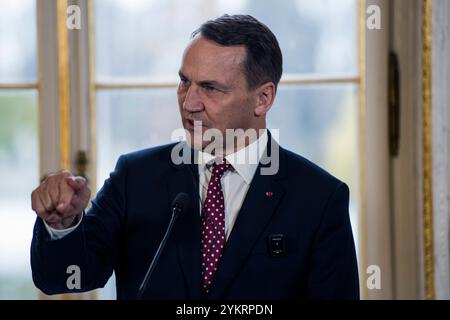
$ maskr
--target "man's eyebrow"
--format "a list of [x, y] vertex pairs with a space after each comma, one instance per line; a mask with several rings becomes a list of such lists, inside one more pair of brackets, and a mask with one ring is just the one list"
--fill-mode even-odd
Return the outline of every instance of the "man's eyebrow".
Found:
[[[211, 86], [215, 87], [220, 90], [227, 91], [231, 90], [229, 89], [231, 88], [227, 85], [223, 83], [219, 82], [215, 80], [202, 80], [197, 82], [197, 84], [201, 86]], [[184, 79], [189, 80], [183, 73], [181, 70], [178, 72], [180, 79]]]
[[217, 87], [215, 88], [222, 90], [227, 91], [231, 88], [225, 84], [214, 80], [203, 80], [198, 82], [198, 84], [202, 86], [210, 86]]

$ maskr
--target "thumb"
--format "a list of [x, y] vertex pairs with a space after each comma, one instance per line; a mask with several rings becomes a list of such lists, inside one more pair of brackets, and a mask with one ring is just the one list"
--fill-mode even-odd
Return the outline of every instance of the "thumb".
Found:
[[86, 179], [80, 176], [74, 176], [76, 177], [71, 177], [65, 178], [68, 185], [75, 191], [81, 190], [82, 189], [86, 186], [87, 182]]

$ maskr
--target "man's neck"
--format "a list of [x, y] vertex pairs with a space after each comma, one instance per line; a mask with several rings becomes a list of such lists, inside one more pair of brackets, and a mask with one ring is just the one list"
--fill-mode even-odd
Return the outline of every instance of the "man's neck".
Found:
[[212, 152], [205, 151], [205, 149], [201, 150], [204, 152], [207, 152], [214, 156], [219, 157], [224, 157], [237, 152], [245, 148], [254, 143], [266, 132], [267, 128], [261, 128], [259, 129], [252, 129], [245, 131], [239, 131], [237, 136], [236, 134], [227, 138], [229, 139], [225, 139], [224, 147], [223, 149], [217, 148], [218, 149], [209, 150]]

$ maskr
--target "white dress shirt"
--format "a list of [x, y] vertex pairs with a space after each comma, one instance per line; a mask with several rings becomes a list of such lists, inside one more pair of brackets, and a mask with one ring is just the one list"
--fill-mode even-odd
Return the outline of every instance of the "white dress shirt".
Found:
[[75, 226], [65, 229], [56, 229], [51, 227], [47, 224], [45, 220], [43, 220], [45, 228], [46, 228], [50, 236], [51, 240], [57, 240], [62, 238], [70, 233], [78, 227], [82, 220], [84, 215], [84, 211], [79, 220]]
[[[225, 229], [226, 239], [228, 239], [243, 203], [260, 160], [266, 148], [268, 138], [266, 129], [260, 136], [260, 137], [252, 143], [234, 153], [225, 156], [225, 158], [232, 167], [223, 174], [221, 181], [222, 189], [224, 194], [225, 212]], [[206, 198], [209, 180], [211, 176], [212, 165], [215, 159], [213, 155], [199, 151], [199, 162], [198, 166], [199, 172], [199, 181], [200, 193], [202, 204]]]
[[[225, 229], [226, 239], [228, 239], [246, 195], [261, 158], [266, 148], [268, 139], [267, 131], [265, 128], [262, 132], [259, 138], [247, 146], [233, 153], [224, 157], [232, 167], [224, 173], [221, 180], [222, 188], [224, 194], [225, 210]], [[215, 157], [211, 154], [199, 151], [199, 161], [198, 165], [199, 179], [199, 192], [201, 199], [200, 209], [205, 200], [212, 167]], [[83, 218], [84, 213], [76, 225], [70, 228], [60, 230], [52, 228], [44, 221], [44, 225], [49, 233], [52, 240], [60, 239], [69, 234], [79, 226]]]

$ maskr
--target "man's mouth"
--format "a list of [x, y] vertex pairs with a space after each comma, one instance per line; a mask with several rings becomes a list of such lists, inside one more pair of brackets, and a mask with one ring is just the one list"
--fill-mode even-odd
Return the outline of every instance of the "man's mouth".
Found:
[[204, 127], [203, 126], [203, 122], [199, 120], [194, 120], [187, 118], [186, 119], [185, 123], [186, 125], [186, 129], [192, 131], [194, 130], [195, 125], [196, 125], [200, 128]]
[[190, 119], [186, 119], [186, 129], [191, 131], [194, 130], [194, 121]]

